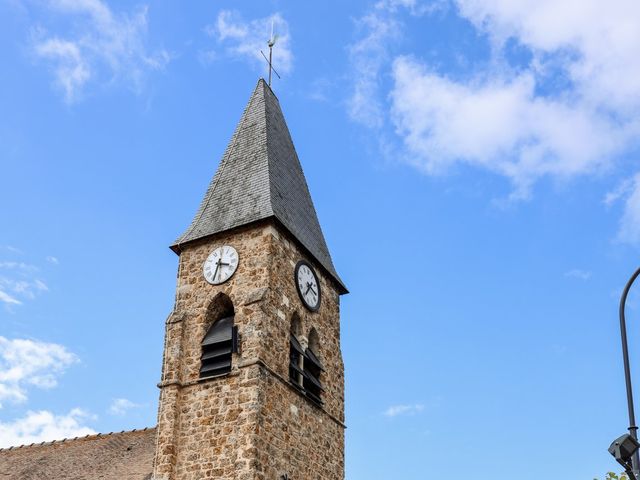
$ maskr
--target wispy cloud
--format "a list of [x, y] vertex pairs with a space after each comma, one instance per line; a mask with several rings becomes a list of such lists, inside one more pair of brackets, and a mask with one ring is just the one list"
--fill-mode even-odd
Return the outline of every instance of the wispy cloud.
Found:
[[420, 413], [424, 410], [424, 404], [400, 404], [389, 406], [383, 413], [383, 415], [389, 417], [395, 417], [403, 415], [414, 415]]
[[620, 133], [615, 126], [594, 114], [589, 106], [570, 103], [554, 98], [540, 98], [536, 93], [536, 78], [530, 72], [521, 74], [514, 78], [493, 78], [484, 82], [461, 83], [450, 80], [434, 72], [422, 62], [410, 57], [397, 57], [393, 66], [394, 87], [391, 94], [393, 119], [407, 150], [420, 168], [429, 173], [442, 173], [457, 164], [466, 164], [490, 170], [510, 178], [515, 187], [513, 198], [525, 198], [529, 196], [532, 184], [543, 176], [566, 178], [601, 171], [620, 147]]
[[580, 280], [585, 281], [589, 280], [592, 276], [592, 272], [580, 269], [572, 269], [564, 273], [564, 277], [572, 278]]
[[[489, 171], [507, 178], [513, 186], [511, 200], [529, 199], [537, 182], [544, 178], [560, 180], [617, 171], [619, 158], [632, 147], [640, 131], [636, 113], [640, 107], [640, 57], [636, 54], [640, 39], [640, 4], [629, 0], [617, 0], [604, 4], [597, 0], [586, 0], [580, 4], [543, 0], [536, 2], [506, 2], [499, 0], [453, 0], [450, 4], [460, 20], [472, 25], [478, 37], [490, 47], [490, 59], [470, 64], [464, 76], [456, 75], [428, 58], [400, 51], [398, 46], [408, 30], [404, 27], [408, 17], [432, 13], [424, 8], [430, 2], [380, 1], [358, 21], [358, 40], [350, 48], [353, 77], [353, 94], [348, 105], [351, 118], [371, 128], [379, 129], [383, 123], [393, 134], [396, 155], [428, 175], [444, 174], [461, 165]], [[640, 244], [640, 187], [636, 180], [608, 196], [608, 204], [620, 198], [625, 201], [619, 236], [620, 241]], [[507, 51], [514, 45], [525, 52], [530, 60], [519, 59], [515, 65]]]
[[36, 266], [22, 262], [10, 261], [0, 261], [0, 269], [18, 270], [28, 272], [33, 272], [39, 270]]
[[96, 433], [93, 429], [87, 426], [86, 422], [92, 420], [94, 417], [82, 409], [76, 408], [66, 414], [58, 415], [46, 410], [36, 411], [28, 411], [24, 417], [8, 422], [0, 422], [0, 448], [56, 440], [81, 436]]
[[[237, 11], [223, 10], [219, 12], [215, 23], [205, 26], [205, 33], [216, 40], [222, 54], [248, 62], [257, 69], [261, 71], [266, 71], [266, 62], [260, 51], [267, 53], [267, 42], [270, 38], [272, 25], [274, 33], [277, 37], [276, 45], [273, 50], [273, 65], [280, 74], [287, 74], [292, 71], [294, 58], [291, 47], [291, 39], [288, 23], [279, 12], [263, 18], [245, 21]], [[215, 50], [210, 50], [202, 54], [205, 60], [211, 61], [218, 56]]]
[[0, 248], [0, 250], [4, 250], [11, 253], [15, 254], [19, 254], [24, 253], [19, 248], [9, 245], [1, 245]]
[[620, 202], [623, 207], [623, 213], [620, 219], [616, 240], [624, 243], [640, 245], [640, 173], [638, 173], [630, 178], [624, 179], [613, 189], [606, 194], [603, 201], [607, 207], [612, 207]]
[[378, 129], [382, 127], [388, 114], [384, 104], [385, 94], [380, 91], [383, 76], [388, 73], [388, 68], [393, 57], [393, 48], [403, 36], [404, 25], [400, 17], [401, 13], [408, 13], [413, 16], [420, 16], [437, 11], [444, 7], [444, 2], [435, 1], [428, 4], [417, 0], [380, 0], [363, 16], [355, 20], [357, 40], [347, 47], [351, 65], [353, 82], [350, 95], [347, 101], [348, 113], [353, 120], [370, 128]]
[[24, 300], [32, 300], [39, 294], [48, 290], [48, 286], [38, 276], [39, 269], [35, 266], [27, 263], [14, 261], [0, 261], [0, 303], [7, 305], [18, 305], [22, 304]]
[[54, 265], [58, 265], [59, 264], [59, 260], [57, 257], [53, 256], [47, 256], [46, 259], [47, 262]]
[[35, 26], [32, 31], [32, 46], [35, 57], [48, 63], [53, 73], [55, 86], [61, 90], [67, 103], [71, 103], [79, 99], [89, 81], [113, 82], [115, 80], [123, 80], [137, 92], [141, 90], [146, 73], [155, 70], [161, 70], [171, 61], [171, 55], [164, 49], [149, 50], [145, 43], [148, 29], [147, 7], [141, 7], [131, 13], [112, 11], [108, 4], [100, 0], [46, 0], [42, 2], [30, 2], [34, 10], [44, 7], [50, 12], [70, 20], [72, 27], [67, 34], [50, 33], [44, 26]]
[[123, 416], [129, 411], [133, 409], [142, 407], [143, 405], [135, 403], [125, 398], [118, 398], [113, 400], [113, 401], [109, 407], [108, 412], [113, 415], [119, 416]]
[[614, 189], [606, 193], [603, 201], [606, 206], [610, 207], [620, 200], [625, 198], [633, 191], [634, 183], [634, 178], [628, 178], [619, 183]]
[[51, 389], [57, 385], [58, 377], [71, 365], [78, 361], [77, 356], [69, 351], [62, 345], [27, 339], [10, 339], [0, 336], [0, 409], [3, 401], [8, 400], [14, 402], [23, 402], [27, 400], [27, 392], [29, 388]]
[[318, 78], [311, 82], [309, 86], [309, 91], [308, 98], [320, 102], [326, 102], [331, 98], [332, 94], [332, 90], [334, 90], [336, 86], [335, 82], [327, 78], [321, 77], [323, 78]]
[[0, 291], [0, 302], [10, 305], [20, 305], [23, 303], [17, 299], [16, 298], [1, 290]]
[[213, 63], [218, 59], [219, 55], [215, 50], [209, 49], [211, 50], [200, 50], [197, 54], [198, 61], [204, 66], [207, 66]]
[[606, 195], [604, 201], [606, 205], [610, 207], [620, 201], [623, 203], [623, 213], [619, 223], [617, 238], [618, 241], [636, 245], [640, 244], [640, 172], [631, 178], [626, 179], [620, 183], [617, 187]]

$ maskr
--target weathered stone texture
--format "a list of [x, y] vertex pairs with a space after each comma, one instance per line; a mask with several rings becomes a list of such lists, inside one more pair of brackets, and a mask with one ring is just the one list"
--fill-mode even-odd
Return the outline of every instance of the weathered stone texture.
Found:
[[[310, 256], [304, 255], [298, 244], [276, 221], [266, 220], [190, 244], [181, 252], [175, 309], [167, 321], [158, 423], [158, 440], [154, 474], [157, 479], [178, 480], [230, 479], [278, 479], [286, 472], [290, 479], [342, 480], [344, 476], [344, 381], [339, 335], [339, 297], [336, 284]], [[233, 355], [232, 371], [227, 376], [199, 380], [201, 342], [220, 308], [221, 293], [232, 301], [241, 339], [240, 353]], [[294, 313], [301, 319], [301, 340], [304, 344], [311, 328], [315, 328], [320, 338], [319, 356], [325, 368], [321, 380], [325, 388], [323, 409], [314, 405], [289, 383], [288, 376], [290, 326]], [[240, 259], [237, 271], [226, 284], [215, 286], [206, 283], [202, 273], [202, 265], [211, 251], [222, 244], [235, 246]], [[295, 263], [303, 258], [312, 263], [320, 279], [322, 292], [322, 307], [315, 313], [305, 310], [298, 296], [294, 282]]]
[[255, 478], [280, 479], [283, 473], [287, 473], [290, 479], [321, 480], [342, 480], [344, 476], [344, 429], [343, 425], [327, 415], [296, 392], [267, 373], [264, 378], [260, 416], [261, 434], [257, 443], [258, 462], [265, 476]]

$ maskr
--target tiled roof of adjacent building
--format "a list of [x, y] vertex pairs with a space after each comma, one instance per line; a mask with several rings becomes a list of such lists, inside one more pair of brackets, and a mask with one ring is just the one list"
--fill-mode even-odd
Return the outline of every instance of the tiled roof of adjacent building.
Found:
[[92, 435], [71, 439], [0, 449], [0, 479], [7, 480], [143, 480], [150, 479], [152, 475], [156, 428], [124, 432]]
[[338, 284], [342, 293], [348, 292], [336, 271], [323, 235], [298, 157], [277, 98], [264, 80], [260, 78], [196, 215], [188, 229], [176, 241], [172, 247], [177, 253], [183, 244], [260, 220], [275, 217], [306, 249]]

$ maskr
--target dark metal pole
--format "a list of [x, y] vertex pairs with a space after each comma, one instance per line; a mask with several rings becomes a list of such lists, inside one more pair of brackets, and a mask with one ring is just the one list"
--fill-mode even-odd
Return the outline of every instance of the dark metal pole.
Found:
[[272, 78], [272, 57], [273, 45], [270, 40], [269, 45], [269, 50], [270, 48], [269, 57], [269, 70], [268, 81], [268, 85], [271, 86]]
[[[628, 429], [632, 437], [637, 440], [637, 433], [638, 427], [636, 426], [635, 419], [633, 396], [630, 369], [628, 348], [625, 313], [625, 305], [630, 288], [636, 279], [640, 274], [640, 268], [638, 268], [626, 284], [620, 302], [619, 311], [621, 335], [626, 388], [629, 418], [630, 425]], [[639, 473], [640, 461], [638, 450], [636, 451], [632, 458], [632, 468], [633, 472], [637, 477]]]

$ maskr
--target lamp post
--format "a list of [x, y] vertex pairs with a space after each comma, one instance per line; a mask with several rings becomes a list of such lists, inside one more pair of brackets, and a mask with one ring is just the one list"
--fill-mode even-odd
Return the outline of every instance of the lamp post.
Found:
[[[640, 276], [640, 268], [638, 268], [631, 277], [627, 283], [623, 291], [620, 302], [619, 311], [620, 325], [625, 379], [627, 398], [629, 421], [629, 435], [637, 442], [637, 433], [638, 427], [636, 426], [630, 369], [627, 337], [625, 311], [626, 300], [630, 289], [637, 277]], [[631, 468], [633, 475], [637, 478], [639, 473], [640, 463], [637, 447], [631, 455]]]

